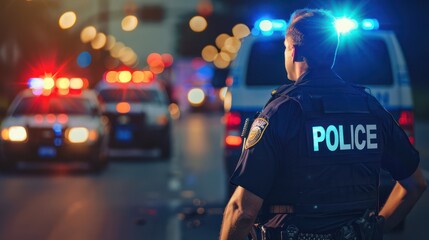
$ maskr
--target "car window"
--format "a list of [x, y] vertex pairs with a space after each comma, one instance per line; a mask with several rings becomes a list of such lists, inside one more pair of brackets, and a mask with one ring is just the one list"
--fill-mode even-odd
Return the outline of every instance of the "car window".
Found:
[[393, 83], [392, 69], [387, 47], [385, 43], [382, 39], [369, 36], [361, 37], [354, 35], [348, 38], [345, 36], [341, 39], [334, 68], [335, 71], [345, 80], [364, 85], [392, 85]]
[[157, 103], [161, 102], [161, 100], [159, 96], [156, 92], [155, 90], [139, 89], [106, 89], [108, 90], [104, 90], [100, 91], [100, 95], [102, 99], [102, 101], [109, 103], [110, 102], [132, 102], [136, 103], [151, 102], [157, 102]]
[[267, 85], [276, 86], [285, 84], [290, 82], [287, 78], [287, 76], [284, 65], [284, 40], [281, 38], [277, 39], [273, 39], [260, 41], [255, 42], [252, 46], [250, 53], [249, 60], [247, 68], [246, 83], [249, 86], [262, 86]]
[[33, 97], [26, 97], [21, 100], [18, 104], [12, 115], [16, 116], [23, 115], [46, 114], [57, 114], [80, 115], [87, 115], [91, 114], [91, 105], [88, 99], [78, 98], [74, 97], [60, 96], [35, 96]]

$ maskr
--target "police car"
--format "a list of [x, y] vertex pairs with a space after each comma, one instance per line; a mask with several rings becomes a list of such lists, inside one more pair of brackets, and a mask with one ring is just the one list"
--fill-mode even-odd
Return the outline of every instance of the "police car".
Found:
[[125, 71], [110, 71], [105, 74], [104, 79], [97, 84], [96, 88], [102, 103], [103, 114], [109, 118], [111, 126], [110, 140], [109, 145], [110, 151], [110, 156], [116, 157], [121, 156], [140, 156], [144, 155], [157, 156], [167, 159], [171, 156], [171, 135], [172, 123], [170, 114], [168, 108], [169, 103], [165, 89], [154, 77], [153, 73], [149, 71]]
[[44, 77], [42, 78], [30, 78], [29, 83], [29, 89], [22, 90], [13, 100], [1, 125], [1, 148], [2, 156], [0, 160], [3, 165], [9, 167], [17, 167], [34, 163], [73, 163], [78, 162], [83, 163], [94, 170], [99, 170], [107, 164], [108, 123], [101, 115], [96, 94], [93, 90], [83, 89], [87, 80], [80, 78], [64, 78]]
[[[414, 124], [412, 96], [409, 77], [402, 51], [394, 32], [379, 30], [379, 22], [375, 19], [365, 19], [361, 21], [345, 18], [339, 18], [336, 23], [337, 29], [341, 34], [340, 44], [334, 70], [344, 79], [365, 86], [395, 118], [408, 135], [410, 141], [414, 144]], [[240, 156], [243, 140], [240, 135], [246, 118], [253, 119], [256, 112], [261, 110], [270, 97], [270, 92], [283, 84], [292, 83], [287, 78], [284, 65], [284, 34], [287, 26], [284, 20], [261, 19], [256, 22], [251, 35], [243, 40], [241, 48], [236, 59], [231, 66], [230, 74], [227, 80], [228, 90], [224, 103], [225, 115], [224, 157], [227, 176], [231, 176]], [[394, 183], [385, 172], [382, 176], [381, 186], [382, 198], [386, 198]], [[228, 184], [229, 194], [233, 189], [232, 185]]]

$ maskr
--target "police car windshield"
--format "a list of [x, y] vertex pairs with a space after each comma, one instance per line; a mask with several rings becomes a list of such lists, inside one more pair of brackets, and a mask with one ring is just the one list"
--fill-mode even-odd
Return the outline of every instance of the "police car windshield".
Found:
[[35, 96], [33, 97], [26, 97], [21, 100], [12, 115], [16, 116], [23, 115], [46, 114], [57, 114], [80, 115], [91, 115], [91, 107], [90, 103], [88, 99], [74, 97], [68, 96]]
[[382, 39], [367, 35], [353, 35], [349, 37], [345, 36], [341, 39], [337, 55], [336, 62], [334, 69], [344, 80], [363, 85], [392, 85], [393, 81], [392, 70], [387, 47], [385, 43]]
[[249, 86], [262, 86], [266, 85], [277, 86], [285, 84], [290, 82], [287, 78], [284, 65], [284, 39], [281, 37], [277, 39], [268, 39], [260, 41], [255, 42], [252, 46], [251, 50], [247, 69], [246, 84]]
[[133, 102], [137, 103], [152, 102], [160, 102], [160, 99], [155, 90], [139, 89], [106, 89], [108, 90], [103, 90], [99, 93], [104, 102]]

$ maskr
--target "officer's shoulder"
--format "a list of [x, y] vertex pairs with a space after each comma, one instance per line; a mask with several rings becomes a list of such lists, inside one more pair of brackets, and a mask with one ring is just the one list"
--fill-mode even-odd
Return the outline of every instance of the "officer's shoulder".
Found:
[[291, 114], [294, 116], [297, 114], [293, 114], [301, 109], [300, 106], [299, 102], [293, 97], [292, 97], [287, 94], [281, 94], [281, 95], [267, 105], [264, 109], [261, 115], [268, 119], [272, 118], [280, 113], [282, 114], [280, 115], [287, 114]]

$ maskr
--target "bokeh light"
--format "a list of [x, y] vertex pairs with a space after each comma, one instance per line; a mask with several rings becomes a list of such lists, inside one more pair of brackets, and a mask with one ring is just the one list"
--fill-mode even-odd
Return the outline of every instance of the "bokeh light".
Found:
[[228, 88], [226, 87], [222, 87], [219, 91], [219, 98], [223, 101], [224, 101]]
[[86, 26], [81, 32], [81, 33], [80, 37], [82, 42], [85, 43], [91, 42], [96, 36], [97, 32], [96, 28], [93, 26]]
[[116, 41], [116, 38], [114, 36], [110, 35], [107, 36], [106, 46], [105, 44], [105, 49], [110, 51], [115, 45]]
[[173, 64], [174, 60], [174, 59], [172, 55], [168, 53], [165, 53], [161, 55], [161, 57], [165, 67], [169, 67]]
[[207, 16], [212, 14], [213, 10], [213, 5], [211, 1], [212, 0], [200, 0], [200, 1], [197, 6], [197, 10], [198, 14], [202, 15], [203, 16]]
[[76, 18], [76, 13], [72, 11], [69, 11], [62, 14], [59, 19], [59, 25], [61, 29], [68, 29], [72, 27], [73, 27], [76, 22], [77, 16]]
[[121, 55], [120, 54], [121, 49], [125, 47], [125, 45], [121, 42], [116, 42], [112, 49], [110, 50], [110, 54], [113, 58], [117, 58]]
[[110, 83], [114, 83], [118, 81], [118, 72], [116, 71], [110, 71], [108, 72], [107, 72], [105, 77], [106, 81]]
[[241, 41], [238, 39], [234, 37], [230, 37], [225, 40], [223, 48], [227, 51], [233, 53], [237, 53], [241, 46]]
[[92, 61], [92, 57], [90, 53], [86, 51], [84, 51], [80, 53], [77, 58], [77, 63], [81, 68], [85, 68], [89, 66], [90, 65]]
[[150, 71], [144, 71], [145, 76], [144, 81], [145, 82], [147, 83], [152, 81], [154, 78], [154, 74]]
[[162, 58], [160, 54], [158, 53], [150, 53], [147, 58], [147, 62], [150, 66], [152, 62], [161, 61], [162, 61]]
[[84, 81], [80, 78], [71, 78], [70, 81], [70, 89], [82, 89], [84, 86]]
[[139, 83], [144, 82], [145, 76], [144, 72], [142, 71], [135, 71], [134, 73], [133, 71], [132, 77], [132, 81], [135, 83]]
[[91, 42], [91, 44], [92, 48], [97, 50], [102, 48], [106, 45], [107, 39], [106, 35], [103, 33], [97, 33], [95, 37]]
[[218, 54], [214, 61], [214, 65], [218, 68], [220, 69], [224, 69], [228, 67], [230, 63], [230, 62], [225, 60], [221, 55], [222, 54]]
[[200, 32], [204, 31], [207, 27], [207, 22], [205, 18], [201, 16], [193, 16], [189, 22], [189, 25], [192, 31], [196, 32]]
[[188, 93], [187, 98], [189, 102], [190, 103], [195, 106], [201, 105], [204, 101], [205, 97], [205, 94], [203, 90], [199, 88], [192, 88]]
[[232, 30], [233, 36], [239, 39], [241, 39], [248, 36], [250, 34], [250, 30], [248, 26], [244, 24], [240, 23], [236, 25], [235, 25]]
[[204, 47], [201, 54], [203, 59], [208, 62], [213, 62], [216, 57], [218, 53], [218, 51], [216, 47], [212, 45], [208, 45]]
[[70, 82], [68, 78], [59, 78], [58, 80], [57, 78], [56, 84], [57, 88], [62, 89], [68, 89], [70, 85]]
[[180, 118], [180, 110], [179, 106], [175, 103], [171, 103], [168, 108], [170, 113], [171, 117], [176, 120]]
[[219, 49], [222, 49], [224, 47], [225, 41], [231, 36], [227, 35], [229, 34], [223, 33], [219, 35], [218, 36], [215, 41], [216, 45]]
[[129, 103], [125, 102], [120, 102], [116, 105], [116, 109], [118, 113], [127, 113], [130, 111], [130, 107], [131, 108]]
[[130, 82], [132, 78], [132, 75], [130, 71], [123, 71], [119, 72], [119, 77], [118, 75], [119, 82], [124, 83]]
[[132, 15], [127, 15], [129, 16], [124, 17], [121, 22], [121, 26], [124, 31], [134, 31], [138, 24], [138, 20], [136, 16]]

